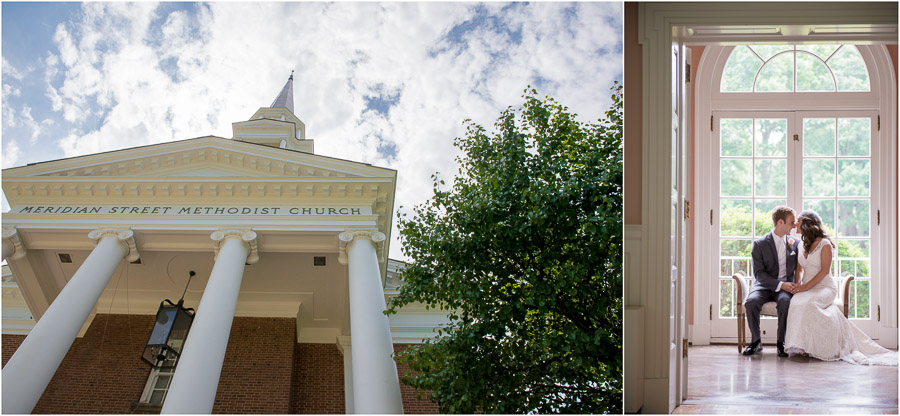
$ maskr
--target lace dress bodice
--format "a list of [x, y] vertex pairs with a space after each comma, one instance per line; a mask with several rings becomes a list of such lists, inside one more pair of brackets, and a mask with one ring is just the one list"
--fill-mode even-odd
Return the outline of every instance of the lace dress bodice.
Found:
[[[801, 251], [798, 262], [803, 269], [803, 278], [802, 282], [808, 282], [822, 270], [821, 257], [821, 253], [822, 249], [826, 244], [830, 244], [828, 240], [822, 239], [810, 254], [805, 253], [805, 249], [801, 243]], [[837, 286], [830, 272], [816, 286], [816, 288], [823, 286], [834, 290], [836, 294]]]

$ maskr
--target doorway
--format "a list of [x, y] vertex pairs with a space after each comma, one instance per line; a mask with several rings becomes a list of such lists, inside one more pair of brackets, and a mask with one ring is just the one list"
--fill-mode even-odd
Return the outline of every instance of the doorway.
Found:
[[[773, 228], [769, 214], [775, 205], [785, 204], [799, 210], [814, 209], [822, 216], [826, 229], [838, 245], [831, 271], [834, 277], [850, 275], [849, 318], [875, 340], [894, 337], [895, 331], [880, 331], [881, 309], [896, 311], [896, 301], [889, 288], [896, 287], [896, 277], [891, 272], [890, 247], [897, 247], [881, 214], [896, 194], [886, 188], [896, 170], [896, 155], [889, 151], [892, 138], [880, 126], [894, 116], [882, 106], [882, 97], [892, 86], [884, 86], [876, 74], [892, 69], [884, 46], [829, 44], [805, 45], [758, 45], [750, 43], [736, 46], [708, 46], [697, 70], [698, 118], [708, 119], [709, 130], [696, 132], [698, 141], [709, 145], [698, 146], [694, 156], [697, 167], [696, 183], [698, 212], [709, 212], [709, 223], [695, 222], [694, 230], [698, 237], [694, 248], [695, 310], [709, 309], [708, 322], [695, 316], [695, 327], [705, 327], [694, 344], [737, 342], [735, 273], [752, 276], [750, 256], [752, 241], [767, 234]], [[763, 342], [775, 342], [776, 319], [762, 318]], [[820, 66], [801, 65], [803, 55]], [[783, 68], [777, 75], [768, 67], [780, 64]]]
[[[704, 211], [698, 204], [712, 199], [709, 188], [697, 188], [692, 181], [682, 188], [689, 197], [683, 212], [673, 212], [673, 165], [679, 164], [696, 177], [702, 155], [709, 150], [711, 109], [708, 100], [697, 99], [689, 118], [676, 118], [674, 104], [685, 97], [671, 98], [682, 86], [674, 79], [679, 66], [673, 65], [673, 48], [697, 45], [722, 48], [742, 44], [766, 42], [773, 44], [837, 43], [852, 38], [855, 44], [879, 47], [884, 44], [896, 44], [897, 25], [896, 4], [872, 3], [817, 3], [814, 9], [807, 3], [758, 3], [654, 3], [626, 4], [626, 22], [629, 9], [637, 12], [636, 44], [640, 60], [626, 61], [625, 74], [637, 74], [640, 67], [639, 98], [641, 110], [628, 115], [637, 114], [640, 142], [637, 152], [626, 152], [626, 166], [640, 166], [640, 179], [637, 186], [626, 185], [626, 201], [640, 202], [640, 220], [627, 221], [626, 244], [633, 268], [626, 269], [626, 310], [633, 312], [634, 319], [626, 321], [625, 332], [640, 340], [640, 345], [625, 348], [626, 362], [639, 362], [638, 366], [626, 365], [626, 384], [640, 386], [636, 389], [626, 389], [626, 402], [632, 410], [647, 413], [669, 413], [682, 401], [681, 397], [672, 398], [671, 384], [680, 383], [690, 364], [671, 367], [672, 348], [683, 353], [692, 349], [677, 345], [676, 328], [684, 323], [673, 307], [689, 296], [686, 318], [690, 324], [686, 332], [693, 345], [710, 344], [710, 319], [705, 319], [712, 303], [701, 304], [700, 295], [711, 291], [712, 279], [699, 279], [701, 261], [698, 257], [704, 245], [721, 245], [716, 236], [710, 236], [709, 207]], [[896, 167], [896, 79], [888, 58], [888, 73], [877, 72], [877, 77], [888, 93], [879, 98], [879, 108], [890, 109], [881, 113], [882, 134], [891, 139], [884, 148]], [[672, 286], [672, 261], [679, 243], [672, 238], [676, 219], [688, 212], [690, 216], [687, 236], [693, 247], [689, 254], [687, 292]], [[882, 319], [877, 322], [882, 341], [897, 338], [896, 299], [889, 299], [890, 303], [881, 303]], [[695, 130], [698, 137], [688, 147], [692, 158], [676, 159], [677, 146], [672, 143], [672, 130], [676, 123]], [[881, 227], [891, 245], [882, 249], [896, 249], [896, 204], [883, 204], [881, 208]], [[871, 191], [890, 201], [896, 200], [896, 176], [889, 175], [884, 188]], [[754, 108], [731, 108], [726, 110], [798, 111], [798, 109], [759, 105]], [[896, 280], [889, 279], [875, 296], [896, 293]], [[697, 64], [688, 78], [695, 82], [694, 90], [701, 88], [702, 72]], [[894, 260], [881, 265], [886, 275], [896, 275], [897, 266]], [[718, 282], [718, 255], [711, 271]], [[689, 386], [675, 388], [675, 396]]]

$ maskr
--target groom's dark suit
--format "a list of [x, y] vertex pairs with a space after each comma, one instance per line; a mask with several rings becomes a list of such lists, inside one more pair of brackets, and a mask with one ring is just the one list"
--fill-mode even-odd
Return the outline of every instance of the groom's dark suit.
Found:
[[798, 253], [798, 241], [788, 244], [788, 237], [779, 238], [771, 232], [765, 236], [753, 242], [752, 251], [752, 267], [756, 281], [752, 287], [745, 303], [746, 312], [752, 338], [751, 343], [760, 340], [760, 309], [766, 302], [775, 301], [777, 305], [778, 319], [777, 342], [783, 343], [785, 338], [788, 310], [792, 294], [783, 289], [777, 292], [779, 281], [779, 266], [778, 253], [775, 244], [782, 244], [785, 248], [786, 275], [783, 282], [793, 282]]

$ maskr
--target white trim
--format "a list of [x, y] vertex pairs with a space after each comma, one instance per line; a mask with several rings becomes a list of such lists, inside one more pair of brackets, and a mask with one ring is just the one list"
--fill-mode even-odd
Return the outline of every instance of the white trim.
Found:
[[301, 328], [297, 335], [297, 343], [322, 344], [332, 344], [336, 338], [342, 336], [338, 328]]
[[[150, 403], [150, 401], [153, 391], [156, 390], [154, 387], [162, 370], [158, 368], [151, 367], [149, 375], [143, 391], [139, 401], [140, 404], [159, 406], [161, 406], [162, 402], [158, 403]], [[174, 369], [168, 369], [164, 372], [174, 377]], [[161, 390], [166, 390], [166, 395], [170, 386], [171, 388], [171, 377], [168, 386], [164, 389], [158, 389]], [[165, 394], [163, 397], [163, 401], [165, 400]]]
[[[845, 110], [865, 110], [878, 108], [879, 95], [878, 91], [883, 91], [880, 80], [874, 76], [873, 67], [886, 63], [877, 59], [875, 51], [886, 47], [858, 45], [858, 49], [869, 70], [870, 92], [724, 92], [720, 92], [720, 86], [723, 70], [734, 46], [719, 46], [711, 45], [704, 50], [704, 55], [711, 56], [700, 65], [714, 65], [712, 72], [705, 70], [704, 79], [698, 79], [704, 94], [708, 94], [713, 107], [718, 110], [760, 110], [764, 111], [825, 110], [831, 108]], [[890, 60], [886, 64], [891, 65]]]

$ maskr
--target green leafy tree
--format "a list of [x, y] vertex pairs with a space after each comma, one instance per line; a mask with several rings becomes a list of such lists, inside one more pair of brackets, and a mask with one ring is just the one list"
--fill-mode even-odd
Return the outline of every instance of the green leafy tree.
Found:
[[410, 261], [399, 277], [404, 283], [386, 313], [395, 313], [399, 307], [416, 302], [447, 311], [452, 322], [439, 336], [398, 356], [413, 370], [402, 378], [404, 383], [430, 392], [430, 398], [446, 413], [552, 413], [622, 413], [622, 403], [622, 168], [622, 87], [614, 85], [611, 108], [597, 124], [577, 122], [574, 115], [552, 99], [538, 100], [535, 90], [526, 91], [522, 109], [507, 108], [500, 116], [493, 135], [467, 119], [467, 135], [454, 141], [465, 155], [457, 159], [462, 168], [449, 191], [440, 189], [444, 182], [434, 176], [433, 199], [414, 208], [414, 216], [397, 215], [403, 251]]

